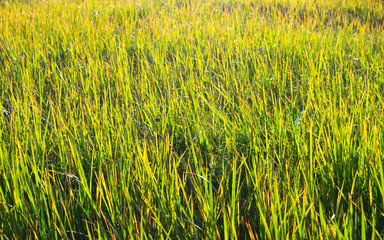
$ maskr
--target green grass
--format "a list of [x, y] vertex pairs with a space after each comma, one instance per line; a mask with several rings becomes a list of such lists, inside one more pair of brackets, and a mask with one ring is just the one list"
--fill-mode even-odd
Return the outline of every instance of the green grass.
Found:
[[384, 234], [384, 3], [378, 0], [324, 1], [225, 0], [189, 1], [185, 0], [129, 1], [71, 1], [67, 0], [25, 1], [0, 1], [0, 239], [324, 239], [383, 239]]

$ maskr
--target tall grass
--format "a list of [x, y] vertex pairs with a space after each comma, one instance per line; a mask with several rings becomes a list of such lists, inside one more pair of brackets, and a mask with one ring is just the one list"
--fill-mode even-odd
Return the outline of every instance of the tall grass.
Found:
[[384, 235], [384, 48], [384, 11], [382, 1], [280, 1], [226, 0], [188, 1], [184, 0], [130, 1], [81, 1], [53, 0], [49, 1], [1, 1], [0, 9], [0, 234], [2, 239], [300, 239], [382, 239]]

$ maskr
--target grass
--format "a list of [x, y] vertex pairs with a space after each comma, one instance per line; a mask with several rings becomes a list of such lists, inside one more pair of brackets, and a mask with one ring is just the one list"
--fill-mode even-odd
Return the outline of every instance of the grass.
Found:
[[249, 0], [189, 1], [185, 0], [131, 1], [81, 1], [54, 0], [50, 1], [0, 1], [0, 239], [318, 239], [384, 239], [384, 41], [384, 2], [376, 0], [360, 1]]

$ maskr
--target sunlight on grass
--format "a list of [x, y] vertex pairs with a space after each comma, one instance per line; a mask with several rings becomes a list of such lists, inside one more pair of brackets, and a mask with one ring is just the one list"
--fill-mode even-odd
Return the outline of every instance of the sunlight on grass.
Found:
[[188, 1], [170, 0], [148, 1], [69, 1], [65, 0], [41, 1], [0, 1], [0, 235], [2, 239], [289, 239], [381, 239], [384, 235], [384, 100], [384, 10], [382, 1], [314, 1], [294, 0]]

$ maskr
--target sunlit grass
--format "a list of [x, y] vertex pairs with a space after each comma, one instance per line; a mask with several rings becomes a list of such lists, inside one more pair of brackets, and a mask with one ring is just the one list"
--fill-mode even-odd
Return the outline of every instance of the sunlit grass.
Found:
[[383, 170], [384, 142], [384, 11], [382, 1], [261, 1], [244, 0], [238, 1], [179, 1], [175, 0], [141, 1], [28, 1], [0, 1], [0, 237], [6, 239], [286, 239], [382, 239], [384, 235], [384, 174]]

